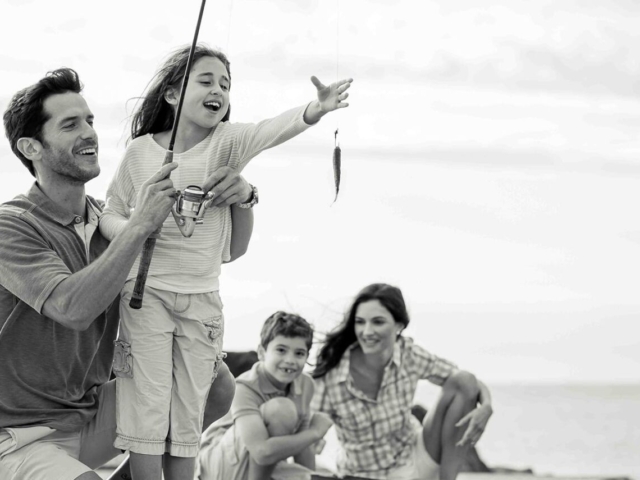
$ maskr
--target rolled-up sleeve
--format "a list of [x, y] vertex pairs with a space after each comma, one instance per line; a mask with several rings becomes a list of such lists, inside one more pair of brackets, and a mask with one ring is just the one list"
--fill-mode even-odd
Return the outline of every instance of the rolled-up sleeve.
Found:
[[19, 215], [14, 215], [4, 213], [0, 215], [0, 278], [0, 284], [7, 290], [41, 314], [43, 305], [56, 287], [72, 273], [60, 257], [34, 228]]

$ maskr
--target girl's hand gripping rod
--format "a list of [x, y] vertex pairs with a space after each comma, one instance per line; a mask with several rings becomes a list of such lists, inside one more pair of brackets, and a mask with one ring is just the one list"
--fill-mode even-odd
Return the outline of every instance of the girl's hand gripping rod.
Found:
[[[175, 115], [169, 146], [164, 158], [163, 165], [173, 162], [173, 150], [183, 103], [192, 65], [202, 18], [206, 2], [206, 0], [202, 0], [201, 6], [195, 32], [186, 67], [186, 71], [182, 83], [180, 96]], [[161, 227], [159, 227], [144, 243], [143, 249], [136, 280], [129, 306], [134, 309], [140, 309], [142, 306], [143, 294], [156, 240], [160, 233]]]

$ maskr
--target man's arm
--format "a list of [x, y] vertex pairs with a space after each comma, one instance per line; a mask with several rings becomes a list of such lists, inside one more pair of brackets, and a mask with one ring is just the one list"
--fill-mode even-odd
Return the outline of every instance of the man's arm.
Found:
[[42, 314], [67, 327], [77, 330], [85, 330], [101, 312], [105, 310], [120, 291], [134, 262], [142, 248], [144, 241], [161, 225], [168, 215], [174, 200], [175, 190], [168, 174], [177, 167], [176, 163], [171, 163], [163, 167], [141, 186], [136, 203], [137, 207], [129, 220], [127, 228], [117, 236], [104, 253], [94, 262], [82, 270], [71, 275], [57, 285], [43, 305]]

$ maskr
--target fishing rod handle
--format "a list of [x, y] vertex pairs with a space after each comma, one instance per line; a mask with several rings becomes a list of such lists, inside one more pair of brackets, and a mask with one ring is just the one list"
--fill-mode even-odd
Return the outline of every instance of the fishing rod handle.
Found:
[[[135, 284], [131, 299], [129, 305], [132, 309], [139, 309], [142, 307], [142, 303], [146, 281], [151, 262], [156, 241], [156, 238], [160, 235], [161, 229], [161, 225], [145, 242], [143, 248]], [[166, 150], [163, 166], [173, 161], [173, 150]]]
[[152, 258], [156, 242], [156, 237], [150, 237], [145, 241], [137, 275], [136, 280], [129, 305], [132, 309], [141, 309], [143, 298], [146, 281]]

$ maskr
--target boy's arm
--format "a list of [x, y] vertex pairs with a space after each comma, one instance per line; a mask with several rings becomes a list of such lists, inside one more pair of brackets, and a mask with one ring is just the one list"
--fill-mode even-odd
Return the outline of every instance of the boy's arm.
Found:
[[270, 438], [261, 415], [244, 415], [235, 420], [236, 429], [247, 449], [252, 460], [259, 465], [272, 465], [291, 456], [296, 456], [322, 438], [326, 432], [313, 423], [309, 428], [291, 435], [278, 436]]
[[297, 455], [293, 457], [295, 462], [296, 463], [303, 466], [315, 472], [315, 443], [305, 449]]

